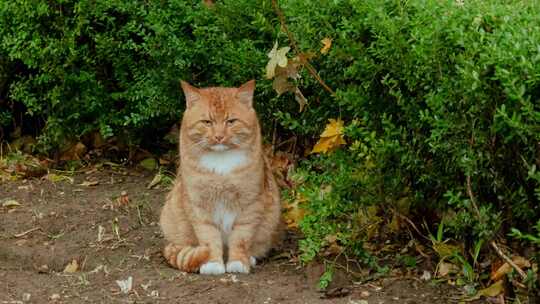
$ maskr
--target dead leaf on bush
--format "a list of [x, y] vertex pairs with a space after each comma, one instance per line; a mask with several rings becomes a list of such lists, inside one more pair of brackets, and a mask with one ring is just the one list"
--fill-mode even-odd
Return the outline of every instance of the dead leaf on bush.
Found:
[[321, 42], [323, 45], [323, 46], [320, 51], [322, 55], [323, 54], [327, 54], [330, 49], [332, 45], [332, 38], [329, 38], [327, 37], [323, 39], [322, 38]]
[[325, 129], [321, 135], [319, 140], [313, 148], [311, 153], [328, 153], [336, 149], [340, 146], [346, 144], [343, 133], [344, 133], [343, 121], [340, 119], [329, 119], [329, 123], [326, 125]]
[[290, 47], [283, 47], [278, 49], [278, 45], [277, 41], [276, 41], [271, 51], [267, 55], [270, 59], [267, 64], [266, 69], [266, 75], [267, 79], [272, 79], [275, 75], [277, 65], [281, 67], [286, 67], [288, 62], [288, 58], [286, 56], [290, 49]]

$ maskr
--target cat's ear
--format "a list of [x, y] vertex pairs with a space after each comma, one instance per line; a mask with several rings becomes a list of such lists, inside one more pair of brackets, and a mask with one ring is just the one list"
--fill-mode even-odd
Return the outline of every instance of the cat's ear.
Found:
[[199, 89], [182, 80], [180, 82], [185, 96], [186, 102], [186, 108], [188, 108], [192, 107], [195, 102], [200, 99], [200, 94]]
[[253, 102], [253, 98], [255, 89], [255, 80], [251, 80], [241, 85], [237, 90], [237, 97], [240, 102], [249, 106], [252, 106]]

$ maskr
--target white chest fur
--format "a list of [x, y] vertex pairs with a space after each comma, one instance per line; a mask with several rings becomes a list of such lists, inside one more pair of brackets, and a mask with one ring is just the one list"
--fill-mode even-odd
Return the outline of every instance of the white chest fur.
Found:
[[213, 215], [213, 219], [214, 223], [218, 226], [220, 230], [222, 235], [222, 239], [225, 244], [227, 244], [229, 234], [231, 233], [233, 225], [237, 215], [236, 213], [228, 209], [224, 202], [218, 202], [215, 207]]
[[245, 151], [237, 150], [227, 150], [225, 151], [214, 151], [208, 152], [202, 155], [198, 163], [204, 168], [208, 170], [219, 174], [224, 175], [228, 174], [237, 168], [247, 163], [247, 156]]

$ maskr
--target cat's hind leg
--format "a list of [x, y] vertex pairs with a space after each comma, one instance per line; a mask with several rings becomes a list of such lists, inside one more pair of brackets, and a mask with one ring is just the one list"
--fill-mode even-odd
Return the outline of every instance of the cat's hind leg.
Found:
[[167, 242], [163, 250], [163, 255], [169, 264], [173, 267], [186, 272], [198, 272], [201, 268], [201, 266], [208, 262], [210, 255], [210, 249], [206, 246], [200, 246], [197, 240], [191, 224], [186, 217], [184, 210], [181, 204], [180, 185], [177, 184], [174, 190], [169, 195], [161, 213], [160, 221], [160, 225]]

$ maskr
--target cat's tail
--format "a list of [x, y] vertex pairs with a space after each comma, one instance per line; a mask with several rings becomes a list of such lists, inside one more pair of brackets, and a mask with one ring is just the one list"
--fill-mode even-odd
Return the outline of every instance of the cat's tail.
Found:
[[177, 268], [182, 271], [189, 272], [197, 272], [202, 264], [206, 263], [208, 261], [210, 252], [208, 247], [204, 246], [182, 246], [170, 243], [164, 247], [163, 254], [165, 258], [171, 266]]

